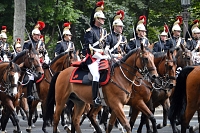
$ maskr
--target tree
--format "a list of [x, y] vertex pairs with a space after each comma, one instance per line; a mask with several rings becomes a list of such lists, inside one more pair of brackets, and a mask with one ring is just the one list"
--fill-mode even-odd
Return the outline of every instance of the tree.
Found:
[[13, 33], [13, 42], [15, 42], [17, 38], [20, 38], [21, 40], [21, 44], [24, 44], [24, 33], [25, 29], [26, 15], [26, 0], [14, 0], [14, 17], [13, 30], [14, 28]]

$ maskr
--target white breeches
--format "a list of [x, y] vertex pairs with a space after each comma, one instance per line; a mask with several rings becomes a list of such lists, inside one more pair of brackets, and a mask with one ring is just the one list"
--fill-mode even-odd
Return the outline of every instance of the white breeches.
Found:
[[99, 82], [100, 75], [99, 72], [99, 67], [100, 59], [97, 59], [96, 61], [89, 65], [88, 66], [89, 69], [93, 77], [93, 81], [95, 81]]

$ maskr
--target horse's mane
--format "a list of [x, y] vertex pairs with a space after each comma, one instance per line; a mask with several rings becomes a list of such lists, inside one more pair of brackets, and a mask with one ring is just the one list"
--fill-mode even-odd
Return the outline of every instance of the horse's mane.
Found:
[[63, 52], [57, 56], [51, 61], [50, 65], [51, 65], [55, 62], [60, 58], [65, 55], [69, 53], [67, 52]]
[[15, 62], [20, 58], [25, 55], [27, 50], [24, 50], [18, 54], [17, 55], [13, 60], [12, 58], [12, 62]]
[[15, 63], [13, 63], [14, 67], [14, 72], [20, 72], [21, 70], [19, 66], [20, 65], [18, 65]]
[[124, 62], [134, 53], [138, 51], [138, 49], [139, 49], [141, 48], [136, 48], [134, 49], [129, 52], [127, 52], [129, 53], [125, 55], [120, 61], [120, 62]]

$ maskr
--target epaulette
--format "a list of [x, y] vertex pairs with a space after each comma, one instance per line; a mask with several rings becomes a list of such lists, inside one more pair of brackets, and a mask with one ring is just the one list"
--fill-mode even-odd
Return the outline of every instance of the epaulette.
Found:
[[168, 40], [170, 40], [170, 38], [165, 39]]
[[130, 41], [132, 41], [136, 39], [137, 38], [131, 38]]
[[61, 42], [61, 40], [57, 42], [57, 44]]
[[157, 41], [152, 44], [154, 44], [158, 43], [158, 41]]
[[192, 38], [188, 38], [188, 40], [192, 41]]
[[86, 32], [87, 32], [91, 31], [92, 28], [91, 27], [87, 29]]

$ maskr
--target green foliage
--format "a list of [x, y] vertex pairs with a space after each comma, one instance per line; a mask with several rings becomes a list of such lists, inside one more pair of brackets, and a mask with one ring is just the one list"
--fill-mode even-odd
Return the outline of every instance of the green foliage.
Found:
[[[72, 41], [75, 42], [76, 48], [79, 49], [81, 48], [81, 42], [84, 43], [83, 40], [85, 29], [89, 28], [90, 16], [93, 9], [97, 0], [33, 0], [27, 0], [26, 3], [27, 10], [26, 17], [26, 27], [30, 33], [38, 20], [44, 21], [46, 25], [45, 29], [41, 32], [45, 37], [45, 41], [49, 54], [53, 57], [55, 46], [58, 40], [59, 32], [57, 25], [59, 25], [62, 34], [63, 27], [63, 23], [67, 22], [71, 22], [71, 31], [73, 35]], [[104, 13], [107, 18], [105, 22], [104, 29], [105, 27], [109, 33], [110, 31], [110, 27], [109, 20], [111, 24], [114, 14], [115, 16], [116, 11], [121, 9], [125, 11], [125, 18], [123, 22], [125, 26], [123, 35], [124, 34], [127, 38], [128, 41], [133, 35], [133, 27], [135, 27], [138, 21], [140, 15], [147, 15], [147, 33], [149, 39], [151, 43], [157, 41], [158, 39], [157, 35], [163, 31], [163, 27], [165, 23], [171, 28], [175, 20], [177, 15], [181, 15], [182, 9], [180, 1], [168, 0], [108, 0], [104, 0], [105, 6]], [[6, 25], [8, 28], [7, 34], [9, 43], [12, 44], [13, 20], [14, 8], [13, 10], [14, 1], [10, 1], [2, 0], [0, 3], [0, 13], [1, 17], [0, 22], [1, 25]], [[200, 3], [195, 0], [191, 0], [191, 6], [189, 7], [190, 17], [189, 24], [192, 24], [193, 19], [198, 19], [200, 16]]]

